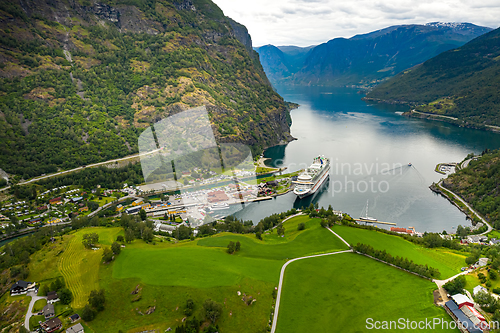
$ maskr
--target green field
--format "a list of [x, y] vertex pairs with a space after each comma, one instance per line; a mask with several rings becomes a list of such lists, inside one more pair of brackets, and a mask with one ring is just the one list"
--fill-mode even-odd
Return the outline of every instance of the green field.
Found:
[[[78, 311], [86, 304], [90, 290], [102, 288], [106, 290], [106, 309], [87, 325], [89, 332], [115, 333], [118, 329], [130, 333], [140, 332], [149, 329], [174, 329], [182, 323], [184, 306], [187, 299], [193, 299], [196, 306], [194, 314], [198, 319], [203, 317], [202, 304], [208, 297], [223, 305], [223, 314], [218, 323], [222, 332], [265, 332], [272, 309], [272, 293], [278, 282], [281, 267], [288, 259], [314, 254], [344, 250], [348, 248], [334, 235], [319, 225], [320, 219], [312, 219], [307, 216], [297, 216], [285, 222], [285, 237], [279, 237], [275, 230], [265, 232], [261, 241], [252, 234], [244, 235], [223, 233], [193, 241], [170, 242], [158, 241], [153, 245], [136, 240], [126, 246], [111, 265], [101, 263], [102, 249], [94, 251], [84, 248], [81, 242], [84, 233], [97, 232], [100, 237], [100, 246], [109, 246], [123, 230], [119, 228], [85, 228], [72, 233], [46, 246], [34, 256], [30, 265], [30, 279], [47, 284], [62, 275], [68, 287], [75, 296], [71, 306]], [[283, 318], [287, 318], [287, 307], [303, 306], [306, 313], [320, 313], [331, 308], [330, 301], [333, 297], [348, 305], [357, 300], [364, 302], [364, 294], [369, 292], [379, 297], [384, 306], [392, 302], [394, 295], [381, 293], [386, 287], [377, 287], [395, 281], [405, 286], [397, 288], [425, 294], [417, 303], [405, 303], [417, 312], [427, 314], [432, 303], [431, 294], [427, 295], [432, 286], [428, 281], [406, 274], [395, 280], [387, 274], [397, 276], [403, 272], [369, 260], [363, 267], [373, 267], [364, 271], [358, 264], [351, 268], [347, 262], [329, 264], [331, 259], [307, 259], [292, 264], [287, 270], [282, 300]], [[351, 243], [362, 242], [385, 248], [390, 254], [407, 256], [416, 262], [433, 263], [443, 272], [442, 267], [453, 270], [455, 266], [459, 268], [462, 257], [439, 250], [423, 249], [400, 238], [371, 231], [339, 226], [333, 226], [334, 230]], [[324, 289], [352, 279], [355, 292], [351, 295], [346, 294], [348, 287], [336, 296], [328, 294]], [[312, 289], [320, 285], [323, 294], [298, 301], [297, 288], [313, 295]], [[241, 250], [232, 256], [225, 252], [229, 241], [241, 242]], [[380, 279], [372, 278], [367, 282], [358, 275], [379, 272]], [[243, 294], [250, 295], [258, 301], [249, 306], [242, 300]], [[381, 307], [377, 313], [390, 314], [394, 309]], [[349, 308], [343, 316], [356, 315], [356, 309]], [[305, 223], [305, 230], [297, 231], [298, 223]], [[153, 306], [156, 310], [148, 316], [144, 313]], [[288, 319], [283, 319], [285, 328], [280, 328], [280, 332], [285, 332]], [[141, 290], [137, 295], [130, 294], [137, 287]], [[289, 303], [286, 299], [291, 291], [293, 299]], [[329, 277], [332, 283], [324, 282], [325, 274]], [[334, 255], [350, 259], [353, 255]], [[295, 267], [307, 267], [297, 272]], [[339, 266], [345, 274], [338, 274]], [[354, 263], [365, 258], [352, 259]], [[367, 283], [364, 290], [359, 284]], [[323, 321], [317, 325], [330, 324]]]
[[465, 256], [455, 253], [450, 250], [442, 249], [428, 249], [405, 240], [400, 237], [374, 231], [344, 226], [335, 226], [331, 228], [349, 243], [353, 245], [360, 243], [368, 244], [379, 250], [385, 250], [393, 256], [407, 257], [418, 264], [426, 264], [431, 267], [436, 268], [440, 271], [441, 275], [440, 279], [445, 279], [461, 272], [460, 268], [465, 266]]
[[[432, 291], [437, 287], [431, 282], [360, 255], [345, 253], [297, 261], [288, 266], [285, 276], [276, 333], [311, 332], [319, 333], [328, 332], [367, 332], [366, 323], [367, 318], [381, 321], [397, 320], [402, 317], [417, 321], [438, 317], [451, 320], [444, 310], [434, 305]], [[438, 331], [447, 332], [439, 327]], [[400, 330], [403, 332], [412, 330]], [[416, 330], [422, 332], [426, 330]]]
[[62, 275], [68, 288], [70, 289], [74, 296], [71, 305], [75, 308], [83, 308], [87, 302], [90, 291], [99, 288], [99, 267], [102, 256], [102, 248], [98, 250], [85, 249], [82, 243], [84, 233], [98, 233], [100, 244], [109, 246], [115, 240], [117, 235], [122, 232], [122, 228], [87, 228], [77, 232], [71, 236], [66, 248], [64, 252], [59, 256], [58, 267], [59, 271]]

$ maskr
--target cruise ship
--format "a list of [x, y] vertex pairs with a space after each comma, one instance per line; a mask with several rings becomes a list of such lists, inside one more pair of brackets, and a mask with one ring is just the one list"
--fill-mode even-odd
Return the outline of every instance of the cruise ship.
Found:
[[303, 172], [299, 175], [296, 181], [294, 181], [295, 187], [294, 192], [299, 198], [303, 198], [310, 195], [314, 194], [321, 186], [328, 177], [330, 168], [330, 160], [324, 156], [321, 156], [314, 158], [313, 163]]

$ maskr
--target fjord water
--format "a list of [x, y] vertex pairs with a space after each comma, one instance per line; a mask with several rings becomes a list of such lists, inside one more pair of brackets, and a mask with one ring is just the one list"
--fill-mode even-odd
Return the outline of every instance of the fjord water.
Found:
[[260, 219], [273, 213], [308, 206], [310, 202], [344, 211], [356, 218], [363, 215], [368, 201], [368, 215], [382, 221], [395, 222], [400, 227], [414, 226], [417, 231], [452, 231], [459, 225], [470, 225], [461, 212], [442, 197], [434, 194], [428, 186], [444, 177], [434, 171], [436, 164], [442, 162], [460, 162], [470, 153], [480, 154], [485, 148], [494, 149], [500, 147], [500, 134], [458, 127], [441, 122], [402, 117], [400, 112], [408, 110], [403, 106], [366, 103], [360, 99], [364, 96], [357, 90], [348, 88], [286, 86], [277, 88], [278, 92], [288, 101], [297, 103], [301, 106], [291, 112], [292, 120], [291, 135], [298, 139], [286, 145], [273, 147], [265, 151], [265, 157], [271, 158], [270, 164], [287, 166], [291, 172], [308, 166], [317, 155], [324, 155], [332, 160], [330, 178], [317, 195], [299, 200], [292, 192], [272, 200], [251, 204], [234, 216], [257, 223]]

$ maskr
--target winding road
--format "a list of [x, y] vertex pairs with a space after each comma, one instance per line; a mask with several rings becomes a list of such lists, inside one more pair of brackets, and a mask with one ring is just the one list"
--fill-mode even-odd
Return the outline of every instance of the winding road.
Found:
[[[271, 331], [271, 333], [275, 333], [279, 311], [280, 302], [283, 283], [284, 276], [286, 268], [290, 263], [300, 260], [305, 259], [318, 257], [353, 252], [351, 249], [349, 250], [339, 251], [321, 254], [307, 256], [295, 258], [288, 261], [283, 265], [281, 270], [277, 295], [275, 309], [273, 317], [273, 321]], [[341, 237], [336, 233], [329, 228], [326, 228], [336, 236], [349, 247], [350, 247], [349, 243], [348, 243]]]
[[452, 191], [442, 186], [442, 181], [440, 181], [437, 185], [440, 189], [444, 190], [452, 194], [455, 198], [461, 202], [475, 215], [480, 218], [481, 221], [488, 227], [487, 231], [484, 232], [478, 235], [484, 235], [492, 231], [493, 229], [491, 225], [465, 201], [458, 195]]
[[37, 293], [35, 292], [30, 292], [26, 295], [29, 296], [31, 296], [31, 300], [25, 317], [25, 321], [24, 324], [25, 328], [29, 330], [30, 331], [29, 321], [32, 315], [33, 315], [32, 310], [34, 306], [35, 302], [41, 299], [47, 299], [47, 297], [45, 296], [37, 296]]

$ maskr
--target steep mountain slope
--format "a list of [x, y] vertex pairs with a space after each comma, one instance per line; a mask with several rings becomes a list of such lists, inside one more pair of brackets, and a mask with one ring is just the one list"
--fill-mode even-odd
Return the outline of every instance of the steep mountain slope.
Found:
[[301, 69], [306, 59], [310, 52], [315, 46], [304, 47], [290, 46], [280, 46], [266, 45], [255, 49], [259, 54], [262, 65], [270, 81], [274, 84], [276, 84], [289, 78], [295, 73]]
[[[372, 86], [406, 69], [421, 63], [443, 52], [460, 46], [474, 38], [487, 32], [492, 29], [465, 23], [430, 23], [425, 25], [409, 25], [395, 26], [350, 38], [336, 38], [315, 47], [308, 52], [301, 65], [294, 70], [290, 65], [291, 59], [283, 63], [283, 67], [287, 68], [289, 72], [281, 71], [282, 78], [273, 81], [274, 75], [274, 69], [270, 66], [280, 62], [280, 57], [285, 57], [275, 52], [265, 56], [267, 60], [262, 63], [273, 84], [278, 82], [296, 84], [342, 86], [351, 85]], [[290, 55], [297, 63], [300, 55], [294, 57]], [[263, 55], [264, 50], [258, 49], [259, 54]]]
[[500, 126], [499, 108], [500, 102], [500, 28], [474, 39], [460, 48], [448, 51], [429, 60], [417, 67], [404, 72], [375, 88], [367, 95], [367, 99], [391, 102], [406, 103], [419, 106], [415, 108], [419, 111], [458, 118], [458, 124], [480, 127], [486, 125], [493, 125]]
[[477, 160], [470, 162], [469, 166], [447, 177], [443, 182], [443, 186], [458, 194], [482, 214], [486, 218], [487, 218], [496, 229], [500, 228], [500, 185], [498, 181], [500, 174], [500, 150], [490, 152], [486, 150], [481, 157]]
[[8, 0], [0, 2], [0, 159], [0, 168], [10, 173], [28, 177], [131, 154], [138, 151], [137, 140], [142, 130], [159, 120], [193, 106], [207, 105], [216, 137], [220, 142], [243, 142], [259, 149], [291, 139], [289, 132], [289, 105], [273, 90], [262, 68], [245, 27], [224, 16], [221, 10], [209, 0], [109, 0], [99, 3], [83, 0], [66, 2], [58, 0]]

